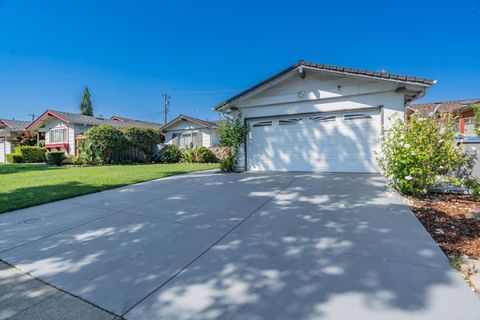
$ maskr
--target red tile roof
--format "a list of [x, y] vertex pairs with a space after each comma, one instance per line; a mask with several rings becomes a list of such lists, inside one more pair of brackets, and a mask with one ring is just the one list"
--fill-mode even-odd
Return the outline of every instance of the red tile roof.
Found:
[[427, 115], [435, 112], [438, 113], [454, 113], [470, 107], [468, 106], [472, 104], [480, 103], [480, 99], [466, 99], [462, 100], [442, 102], [435, 102], [416, 104], [409, 104], [407, 107], [413, 110], [421, 113]]

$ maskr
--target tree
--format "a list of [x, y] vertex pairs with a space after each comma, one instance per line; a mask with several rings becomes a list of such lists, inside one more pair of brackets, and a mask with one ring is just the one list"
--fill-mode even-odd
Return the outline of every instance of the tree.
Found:
[[382, 140], [382, 149], [378, 159], [384, 175], [388, 178], [396, 189], [405, 194], [419, 194], [426, 193], [436, 182], [439, 177], [443, 176], [448, 178], [449, 174], [456, 172], [469, 164], [470, 159], [457, 144], [455, 140], [455, 118], [449, 115], [442, 115], [434, 117], [425, 117], [419, 114], [413, 114], [407, 122], [397, 116], [391, 120], [393, 125], [386, 131]]
[[82, 100], [80, 104], [80, 114], [89, 116], [93, 116], [93, 109], [90, 97], [91, 97], [88, 87], [86, 86], [83, 92], [83, 95]]
[[7, 138], [7, 140], [15, 146], [36, 146], [37, 144], [37, 139], [38, 137], [36, 132], [28, 131], [18, 131], [18, 136], [12, 137]]
[[152, 161], [155, 156], [155, 148], [158, 144], [162, 142], [162, 136], [161, 131], [157, 129], [140, 127], [129, 127], [124, 130], [125, 137], [130, 144], [142, 150], [146, 157], [147, 161]]
[[128, 145], [128, 143], [123, 132], [120, 130], [110, 125], [102, 125], [90, 128], [85, 134], [85, 137], [88, 143], [94, 151], [96, 155], [100, 158], [103, 164], [107, 164], [109, 160], [113, 151], [120, 150]]

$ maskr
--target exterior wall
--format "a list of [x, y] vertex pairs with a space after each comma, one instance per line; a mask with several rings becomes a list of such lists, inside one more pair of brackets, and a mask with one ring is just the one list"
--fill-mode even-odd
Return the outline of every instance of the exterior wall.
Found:
[[67, 136], [66, 147], [56, 147], [51, 150], [64, 151], [69, 154], [75, 154], [75, 125], [64, 122], [58, 119], [52, 119], [46, 123], [45, 128], [45, 145], [49, 150], [52, 144], [50, 141], [50, 130], [57, 128], [67, 127]]
[[202, 132], [202, 146], [209, 147], [214, 147], [218, 145], [218, 136], [215, 129], [208, 128], [189, 122], [185, 121], [181, 121], [175, 125], [170, 128], [165, 134], [165, 144], [172, 144], [173, 142], [172, 135], [175, 133], [179, 134], [187, 132]]
[[[289, 77], [276, 85], [275, 84], [254, 96], [245, 98], [235, 104], [245, 119], [318, 112], [332, 112], [346, 110], [358, 110], [383, 106], [383, 123], [385, 128], [389, 127], [391, 117], [396, 114], [400, 117], [404, 118], [404, 94], [395, 92], [398, 86], [394, 83], [378, 80], [363, 79], [333, 75], [316, 74], [308, 70], [304, 79], [297, 74]], [[244, 148], [240, 148], [237, 158], [237, 170], [245, 170], [245, 161]]]

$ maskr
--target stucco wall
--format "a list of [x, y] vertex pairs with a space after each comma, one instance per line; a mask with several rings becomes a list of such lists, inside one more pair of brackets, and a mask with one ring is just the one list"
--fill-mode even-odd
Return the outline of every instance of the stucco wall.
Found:
[[75, 126], [72, 124], [62, 121], [58, 119], [50, 119], [45, 125], [45, 143], [48, 148], [49, 143], [50, 144], [51, 144], [50, 139], [50, 130], [57, 128], [67, 127], [67, 135], [69, 147], [67, 151], [63, 148], [59, 149], [62, 151], [66, 151], [70, 154], [74, 154], [75, 152]]
[[202, 132], [202, 145], [206, 147], [214, 147], [218, 145], [218, 136], [215, 129], [208, 128], [192, 123], [185, 121], [183, 121], [176, 124], [169, 128], [165, 135], [165, 144], [173, 144], [172, 135], [174, 133], [180, 134], [186, 132]]
[[[396, 92], [398, 85], [392, 82], [327, 74], [328, 75], [307, 71], [305, 78], [301, 78], [299, 74], [294, 74], [289, 77], [250, 97], [245, 98], [235, 104], [241, 113], [243, 118], [256, 118], [285, 115], [321, 112], [333, 112], [345, 110], [358, 110], [383, 106], [383, 119], [384, 127], [388, 127], [390, 123], [389, 119], [395, 114], [403, 119], [404, 113], [404, 94]], [[238, 157], [238, 169], [243, 170], [245, 166], [244, 151], [241, 147]]]

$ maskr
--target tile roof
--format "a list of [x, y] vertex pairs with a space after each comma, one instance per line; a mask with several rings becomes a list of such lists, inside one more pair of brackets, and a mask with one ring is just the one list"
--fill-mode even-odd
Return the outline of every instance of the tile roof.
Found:
[[103, 118], [92, 116], [84, 115], [61, 111], [48, 109], [44, 114], [49, 112], [59, 116], [64, 119], [71, 123], [85, 125], [90, 125], [94, 126], [108, 124], [117, 127], [123, 127], [136, 126], [156, 128], [161, 128], [163, 124], [157, 123], [144, 121], [124, 118], [122, 117], [116, 117], [122, 119], [122, 121], [116, 120], [109, 118]]
[[180, 120], [188, 121], [194, 123], [210, 128], [214, 128], [215, 129], [220, 127], [220, 125], [219, 121], [208, 121], [200, 119], [185, 115], [180, 115], [174, 119], [166, 124], [163, 128], [164, 129], [168, 127], [174, 123]]
[[470, 104], [480, 103], [480, 99], [465, 99], [461, 100], [442, 102], [432, 102], [428, 103], [410, 104], [406, 106], [413, 111], [419, 112], [425, 115], [427, 115], [438, 112], [439, 113], [452, 113], [457, 112], [469, 107]]
[[14, 130], [25, 130], [25, 129], [30, 123], [30, 121], [11, 120], [9, 119], [0, 119], [0, 123], [3, 123], [8, 127]]
[[212, 109], [217, 110], [225, 105], [235, 100], [252, 92], [266, 84], [282, 76], [299, 67], [303, 66], [325, 71], [333, 72], [337, 72], [350, 75], [369, 77], [400, 82], [426, 86], [428, 87], [434, 84], [437, 81], [414, 76], [409, 76], [394, 74], [385, 72], [367, 71], [369, 70], [351, 68], [339, 66], [335, 66], [304, 61], [302, 60], [295, 64], [264, 80], [234, 96], [222, 102]]

